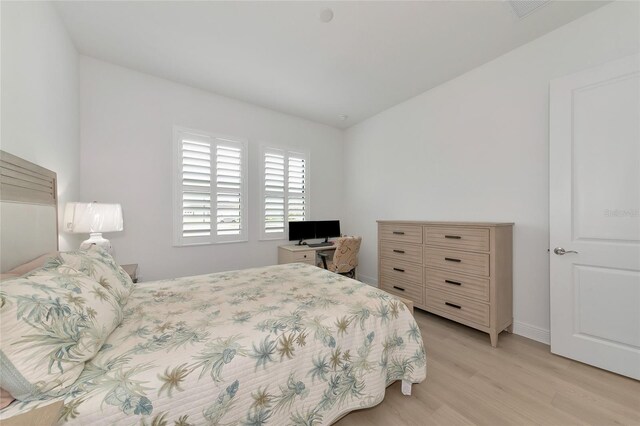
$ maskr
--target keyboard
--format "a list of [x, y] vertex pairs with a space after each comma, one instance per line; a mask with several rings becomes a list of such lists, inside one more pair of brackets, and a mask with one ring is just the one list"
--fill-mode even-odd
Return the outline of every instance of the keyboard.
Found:
[[331, 242], [323, 242], [319, 243], [316, 243], [306, 244], [310, 247], [314, 247], [312, 248], [319, 247], [329, 247], [335, 245]]

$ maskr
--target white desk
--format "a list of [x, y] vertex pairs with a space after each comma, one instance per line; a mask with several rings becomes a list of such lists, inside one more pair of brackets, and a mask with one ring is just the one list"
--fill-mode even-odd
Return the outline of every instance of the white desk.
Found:
[[318, 251], [331, 251], [335, 250], [335, 246], [312, 247], [305, 245], [300, 245], [292, 244], [290, 245], [283, 245], [278, 247], [278, 264], [294, 263], [298, 262], [301, 263], [305, 263], [316, 266], [316, 256]]

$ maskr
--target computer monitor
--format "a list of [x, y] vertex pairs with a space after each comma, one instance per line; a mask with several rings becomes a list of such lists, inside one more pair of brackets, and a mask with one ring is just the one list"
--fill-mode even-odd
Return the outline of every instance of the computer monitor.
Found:
[[301, 244], [303, 240], [315, 238], [316, 226], [316, 222], [310, 221], [288, 221], [289, 229], [289, 241], [297, 240], [299, 245]]
[[324, 238], [326, 243], [328, 240], [328, 238], [337, 237], [341, 237], [340, 224], [340, 220], [329, 220], [327, 221], [316, 221], [315, 238]]

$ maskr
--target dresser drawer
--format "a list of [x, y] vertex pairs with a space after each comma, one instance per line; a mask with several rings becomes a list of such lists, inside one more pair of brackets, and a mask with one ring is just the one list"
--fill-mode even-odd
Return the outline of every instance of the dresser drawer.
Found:
[[436, 313], [441, 313], [450, 315], [473, 322], [486, 327], [490, 326], [490, 314], [489, 305], [481, 302], [472, 301], [427, 288], [426, 293], [425, 304], [429, 311]]
[[422, 226], [416, 225], [404, 225], [382, 224], [379, 227], [379, 235], [381, 240], [389, 240], [401, 242], [405, 242], [418, 244], [422, 244], [423, 236]]
[[394, 278], [382, 275], [380, 283], [380, 289], [396, 296], [412, 300], [414, 303], [423, 304], [423, 288], [421, 284], [411, 283], [393, 279]]
[[460, 251], [449, 250], [426, 247], [424, 252], [425, 258], [424, 266], [432, 268], [442, 268], [450, 271], [467, 273], [485, 276], [489, 276], [489, 254], [476, 253], [472, 253]]
[[379, 255], [384, 258], [386, 258], [415, 263], [422, 264], [423, 260], [423, 247], [420, 245], [414, 245], [400, 242], [388, 241], [380, 241], [380, 251]]
[[425, 281], [427, 286], [435, 290], [449, 292], [457, 295], [476, 299], [487, 302], [490, 300], [490, 279], [458, 274], [458, 273], [426, 268], [425, 271]]
[[393, 259], [383, 259], [380, 260], [380, 275], [385, 276], [393, 280], [397, 280], [414, 283], [421, 285], [423, 277], [423, 269], [421, 265]]
[[425, 244], [455, 249], [474, 251], [490, 251], [490, 246], [489, 229], [485, 228], [470, 228], [430, 226], [424, 228], [424, 240]]

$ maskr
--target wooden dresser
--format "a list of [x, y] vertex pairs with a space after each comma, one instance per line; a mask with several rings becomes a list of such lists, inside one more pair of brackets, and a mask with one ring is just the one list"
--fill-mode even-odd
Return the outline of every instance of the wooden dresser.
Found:
[[504, 330], [511, 332], [513, 321], [512, 298], [512, 223], [438, 222], [404, 221], [378, 221], [378, 275], [380, 288], [390, 293], [412, 300], [415, 307], [431, 312], [490, 334], [491, 344], [496, 348], [499, 333]]

